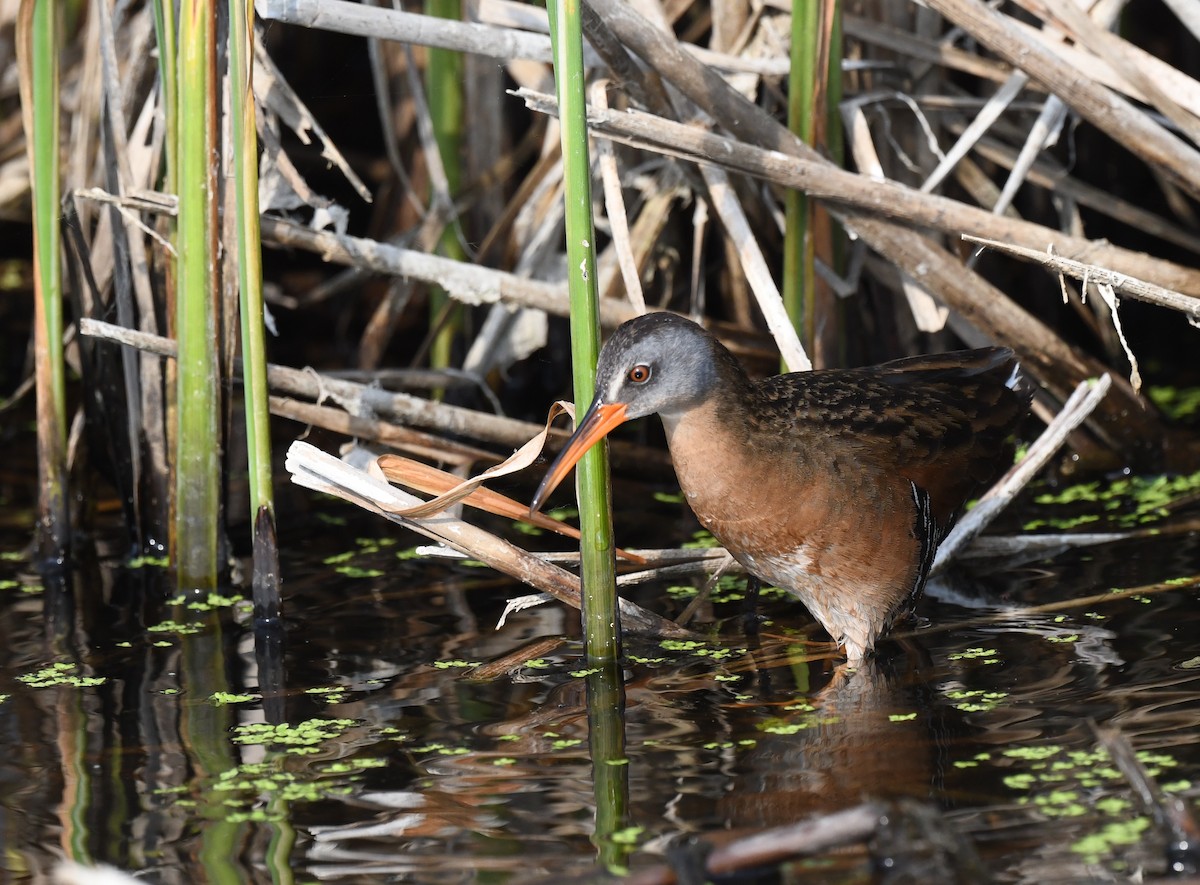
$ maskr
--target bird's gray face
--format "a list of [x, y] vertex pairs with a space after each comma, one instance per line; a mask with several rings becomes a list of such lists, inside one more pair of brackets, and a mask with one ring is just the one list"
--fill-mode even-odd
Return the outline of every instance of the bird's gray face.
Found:
[[712, 358], [715, 341], [696, 324], [675, 315], [659, 313], [642, 316], [623, 324], [606, 343], [599, 358], [594, 399], [586, 414], [580, 419], [575, 433], [548, 470], [531, 503], [531, 512], [535, 512], [588, 449], [614, 428], [628, 420], [658, 413], [668, 419], [700, 404], [710, 395], [716, 381], [716, 369]]
[[668, 416], [684, 412], [698, 405], [708, 397], [715, 380], [711, 338], [696, 325], [680, 318], [655, 315], [656, 323], [644, 317], [622, 326], [605, 345], [598, 364], [595, 396], [598, 401], [611, 404], [625, 404], [625, 419], [629, 420], [657, 413]]

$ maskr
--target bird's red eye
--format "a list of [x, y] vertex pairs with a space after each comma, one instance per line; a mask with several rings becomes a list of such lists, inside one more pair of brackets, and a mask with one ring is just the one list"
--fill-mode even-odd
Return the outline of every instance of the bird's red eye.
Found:
[[639, 384], [644, 383], [650, 379], [651, 375], [651, 370], [649, 366], [641, 364], [634, 367], [629, 371], [628, 376], [629, 380]]

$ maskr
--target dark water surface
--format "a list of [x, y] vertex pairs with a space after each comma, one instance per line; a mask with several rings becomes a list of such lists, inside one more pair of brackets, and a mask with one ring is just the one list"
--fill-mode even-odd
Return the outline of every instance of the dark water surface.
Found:
[[[28, 535], [9, 531], [0, 540], [0, 879], [38, 882], [61, 856], [113, 864], [157, 882], [565, 882], [608, 865], [636, 870], [661, 861], [667, 843], [682, 834], [718, 834], [790, 823], [876, 799], [915, 798], [941, 811], [951, 831], [967, 835], [998, 882], [1130, 881], [1165, 873], [1164, 839], [1097, 741], [1089, 721], [1117, 726], [1163, 789], [1195, 810], [1200, 792], [1200, 608], [1195, 580], [1161, 584], [1200, 572], [1200, 547], [1193, 532], [1125, 542], [1007, 568], [992, 565], [925, 600], [914, 639], [856, 674], [835, 669], [801, 607], [768, 597], [758, 644], [743, 636], [735, 600], [704, 610], [722, 623], [695, 646], [627, 639], [623, 717], [615, 693], [589, 729], [587, 693], [603, 690], [583, 669], [576, 614], [555, 603], [517, 614], [494, 630], [507, 599], [528, 591], [486, 569], [399, 555], [417, 540], [390, 526], [340, 511], [299, 531], [282, 518], [287, 625], [282, 706], [290, 731], [267, 724], [247, 607], [218, 599], [208, 614], [161, 605], [165, 583], [159, 566], [126, 567], [120, 554], [78, 570], [67, 589], [45, 588], [18, 554]], [[790, 882], [872, 882], [871, 860], [862, 847], [793, 865]], [[569, 638], [551, 653], [488, 682], [467, 679], [470, 664], [492, 661], [546, 635]], [[687, 591], [656, 585], [637, 590], [636, 601], [664, 614], [678, 613]]]

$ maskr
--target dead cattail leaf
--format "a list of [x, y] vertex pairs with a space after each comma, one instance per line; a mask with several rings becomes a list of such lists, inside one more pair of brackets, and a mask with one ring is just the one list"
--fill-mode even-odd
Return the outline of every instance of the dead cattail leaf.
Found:
[[[386, 454], [378, 457], [368, 472], [376, 472], [386, 480], [436, 497], [422, 505], [391, 510], [395, 515], [413, 518], [430, 518], [459, 502], [504, 517], [522, 521], [579, 540], [580, 532], [573, 527], [540, 513], [530, 513], [529, 506], [481, 486], [484, 481], [524, 470], [535, 462], [543, 448], [553, 420], [560, 414], [567, 413], [574, 417], [574, 405], [559, 400], [551, 407], [543, 431], [536, 435], [504, 461], [467, 480], [462, 480], [449, 473], [400, 455]], [[617, 556], [632, 562], [645, 563], [641, 557], [618, 549]]]

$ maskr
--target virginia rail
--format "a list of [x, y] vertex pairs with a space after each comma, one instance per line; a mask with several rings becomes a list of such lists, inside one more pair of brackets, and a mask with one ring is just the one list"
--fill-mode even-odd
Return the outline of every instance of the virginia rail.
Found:
[[1012, 350], [994, 347], [904, 359], [866, 368], [811, 371], [751, 380], [735, 357], [712, 335], [690, 320], [668, 313], [651, 313], [623, 323], [601, 349], [593, 403], [535, 493], [530, 510], [536, 511], [584, 453], [621, 422], [659, 413], [681, 487], [697, 518], [751, 574], [796, 595], [855, 663], [871, 652], [878, 638], [910, 611], [922, 591], [935, 551], [967, 502], [1012, 461], [1011, 433], [1028, 410], [1032, 389], [1023, 378]]

